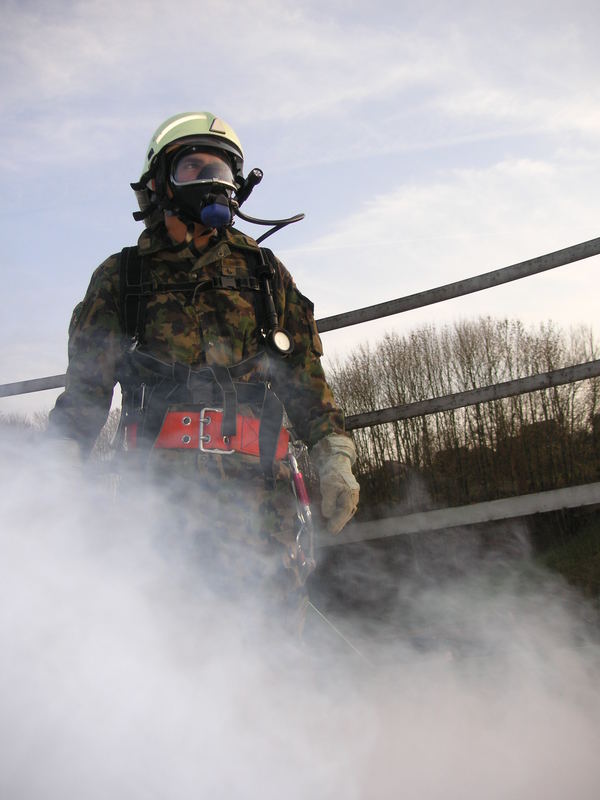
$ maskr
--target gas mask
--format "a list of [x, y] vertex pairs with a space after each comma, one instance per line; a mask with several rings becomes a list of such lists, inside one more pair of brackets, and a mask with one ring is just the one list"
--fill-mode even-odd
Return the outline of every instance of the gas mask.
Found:
[[194, 222], [199, 222], [209, 228], [223, 228], [231, 223], [232, 217], [231, 198], [237, 187], [234, 178], [232, 168], [227, 158], [217, 150], [196, 145], [185, 148], [177, 152], [173, 158], [170, 169], [169, 183], [173, 194], [173, 204], [177, 210]]

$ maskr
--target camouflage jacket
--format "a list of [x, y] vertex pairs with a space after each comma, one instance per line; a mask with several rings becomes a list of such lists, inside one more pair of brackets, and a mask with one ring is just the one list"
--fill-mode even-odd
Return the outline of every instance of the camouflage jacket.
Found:
[[[168, 285], [196, 282], [206, 284], [206, 278], [221, 277], [250, 278], [248, 253], [257, 253], [256, 241], [229, 227], [197, 259], [187, 249], [175, 253], [165, 231], [144, 231], [138, 243], [138, 253], [150, 257], [150, 276], [158, 289], [147, 302], [143, 350], [166, 362], [179, 362], [195, 368], [216, 364], [230, 366], [259, 352], [263, 346], [255, 308], [255, 291], [240, 289], [209, 289], [185, 295], [168, 291]], [[125, 350], [129, 344], [122, 329], [119, 255], [111, 255], [94, 273], [84, 299], [74, 310], [69, 331], [69, 362], [65, 392], [60, 395], [50, 416], [50, 426], [54, 433], [78, 439], [85, 449], [91, 448], [106, 419]], [[343, 433], [343, 416], [335, 404], [320, 363], [322, 348], [313, 315], [313, 305], [298, 290], [289, 272], [278, 260], [273, 291], [279, 323], [293, 338], [294, 351], [286, 357], [273, 355], [271, 381], [298, 435], [311, 446], [329, 433]], [[265, 376], [250, 374], [249, 380], [257, 380]]]

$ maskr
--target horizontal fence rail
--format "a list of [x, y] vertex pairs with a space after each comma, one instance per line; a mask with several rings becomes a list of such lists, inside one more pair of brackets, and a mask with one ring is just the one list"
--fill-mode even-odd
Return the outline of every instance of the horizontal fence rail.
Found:
[[320, 332], [326, 332], [426, 306], [516, 280], [600, 254], [600, 237], [591, 240], [470, 278], [404, 297], [355, 310], [319, 319], [317, 323]]
[[506, 382], [399, 406], [353, 415], [346, 416], [346, 429], [351, 430], [412, 418], [491, 401], [574, 382], [594, 377], [600, 376], [600, 359], [581, 364]]
[[351, 522], [336, 537], [319, 532], [316, 543], [316, 547], [329, 547], [391, 537], [437, 531], [517, 518], [569, 508], [576, 508], [600, 504], [600, 482], [569, 487], [462, 506], [431, 510], [362, 523]]
[[[353, 430], [431, 414], [491, 401], [600, 376], [600, 359], [577, 365], [475, 389], [375, 411], [345, 416], [346, 430]], [[63, 387], [65, 383], [65, 374], [1, 385], [0, 390], [0, 397], [17, 395], [32, 392]]]
[[66, 374], [61, 374], [42, 378], [34, 379], [11, 383], [0, 385], [0, 397], [6, 397], [64, 387], [65, 386]]

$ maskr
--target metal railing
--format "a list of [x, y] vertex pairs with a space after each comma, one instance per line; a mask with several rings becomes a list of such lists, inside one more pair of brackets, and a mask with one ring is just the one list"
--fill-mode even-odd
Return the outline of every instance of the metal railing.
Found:
[[351, 522], [335, 538], [329, 535], [319, 534], [316, 543], [316, 547], [329, 547], [350, 544], [369, 540], [460, 528], [497, 521], [520, 518], [537, 514], [572, 508], [600, 505], [600, 482], [556, 489], [465, 505], [409, 513], [368, 522]]
[[463, 280], [397, 299], [328, 317], [318, 320], [319, 332], [325, 332], [404, 312], [483, 290], [562, 266], [600, 254], [600, 237], [576, 245]]
[[426, 415], [505, 398], [591, 378], [600, 375], [600, 359], [577, 365], [475, 389], [379, 410], [346, 416], [346, 429], [352, 430]]

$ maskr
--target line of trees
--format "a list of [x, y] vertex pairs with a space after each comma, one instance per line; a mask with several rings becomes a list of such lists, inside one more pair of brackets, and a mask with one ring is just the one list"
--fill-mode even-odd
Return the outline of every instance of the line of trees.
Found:
[[[392, 514], [401, 504], [404, 510], [474, 502], [581, 483], [600, 479], [600, 379], [596, 378], [519, 396], [354, 431], [358, 454], [356, 470], [362, 487], [362, 518]], [[550, 321], [530, 330], [517, 320], [482, 318], [473, 321], [461, 321], [439, 329], [432, 325], [421, 327], [408, 334], [388, 333], [375, 347], [361, 346], [342, 362], [335, 363], [328, 374], [335, 396], [347, 415], [413, 402], [545, 372], [599, 357], [591, 329], [583, 327], [566, 332]]]

